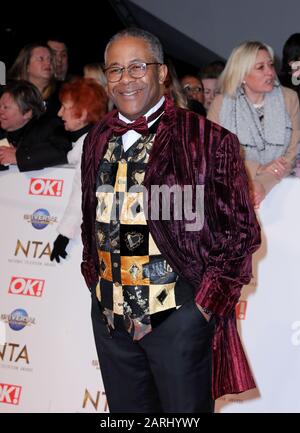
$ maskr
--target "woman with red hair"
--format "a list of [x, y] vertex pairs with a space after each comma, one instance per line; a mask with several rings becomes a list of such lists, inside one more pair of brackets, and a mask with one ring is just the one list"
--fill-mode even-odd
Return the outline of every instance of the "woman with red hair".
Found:
[[103, 87], [93, 79], [80, 78], [64, 84], [61, 88], [59, 95], [61, 106], [58, 115], [64, 123], [65, 130], [69, 132], [73, 148], [67, 154], [68, 163], [76, 167], [70, 199], [62, 219], [58, 227], [59, 234], [54, 244], [50, 259], [60, 262], [60, 257], [65, 258], [67, 254], [66, 249], [70, 239], [74, 239], [79, 234], [82, 216], [81, 213], [81, 157], [84, 140], [91, 126], [100, 120], [106, 114], [108, 99], [105, 91]]

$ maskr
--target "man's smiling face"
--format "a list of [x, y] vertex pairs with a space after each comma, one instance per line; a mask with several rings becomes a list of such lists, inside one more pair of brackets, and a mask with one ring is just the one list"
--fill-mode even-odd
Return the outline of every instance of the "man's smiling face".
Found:
[[[107, 85], [109, 95], [120, 112], [130, 120], [134, 120], [143, 115], [159, 101], [164, 91], [163, 83], [167, 73], [167, 67], [164, 65], [153, 64], [147, 66], [145, 75], [141, 78], [134, 78], [130, 76], [127, 70], [123, 71], [120, 81], [112, 83], [108, 81]], [[112, 67], [127, 67], [136, 62], [152, 63], [157, 61], [153, 56], [150, 46], [144, 39], [130, 36], [124, 36], [112, 42], [107, 49], [106, 58], [106, 69]]]

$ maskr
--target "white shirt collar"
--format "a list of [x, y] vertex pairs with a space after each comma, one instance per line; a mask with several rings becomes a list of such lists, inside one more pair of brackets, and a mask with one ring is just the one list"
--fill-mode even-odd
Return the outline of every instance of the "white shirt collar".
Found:
[[[163, 95], [156, 105], [151, 108], [144, 116], [146, 117], [146, 119], [153, 113], [158, 110], [165, 100], [165, 98]], [[134, 122], [130, 120], [124, 116], [119, 112], [118, 115], [120, 120], [124, 121], [126, 123], [132, 123]], [[151, 122], [150, 122], [151, 124], [153, 123]], [[156, 119], [153, 121], [154, 122]]]
[[[125, 153], [142, 135], [133, 130], [131, 130], [123, 134], [122, 139], [123, 146]], [[151, 108], [145, 115], [146, 119], [153, 113], [159, 109], [164, 102], [165, 100], [164, 96], [163, 95], [156, 105]], [[131, 123], [134, 122], [130, 120], [124, 116], [120, 113], [118, 113], [119, 119], [125, 122], [126, 123]], [[159, 116], [148, 124], [148, 127], [152, 127], [150, 126], [163, 114], [162, 112]]]

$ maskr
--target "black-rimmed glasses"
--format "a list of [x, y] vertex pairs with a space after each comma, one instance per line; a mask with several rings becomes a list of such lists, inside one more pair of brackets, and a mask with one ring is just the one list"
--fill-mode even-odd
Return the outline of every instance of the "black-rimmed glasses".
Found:
[[201, 86], [192, 86], [188, 84], [187, 83], [184, 87], [183, 85], [183, 89], [185, 93], [203, 93], [204, 90], [203, 89]]
[[120, 81], [123, 75], [124, 71], [128, 72], [129, 76], [135, 79], [143, 78], [145, 75], [147, 71], [147, 67], [150, 65], [162, 65], [162, 63], [156, 62], [135, 62], [126, 67], [112, 66], [105, 69], [105, 73], [108, 81], [113, 83], [116, 82]]

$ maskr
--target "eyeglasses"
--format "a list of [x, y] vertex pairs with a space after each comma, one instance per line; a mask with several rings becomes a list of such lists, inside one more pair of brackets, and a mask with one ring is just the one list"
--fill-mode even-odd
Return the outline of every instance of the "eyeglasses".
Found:
[[50, 56], [44, 56], [32, 55], [31, 58], [33, 58], [37, 61], [39, 62], [43, 62], [46, 61], [51, 63], [52, 61], [52, 57]]
[[136, 79], [143, 78], [145, 75], [147, 71], [147, 67], [150, 65], [162, 65], [162, 63], [154, 62], [137, 62], [131, 64], [127, 67], [124, 67], [112, 66], [105, 69], [105, 73], [108, 81], [113, 83], [116, 82], [120, 81], [123, 75], [124, 71], [127, 71], [130, 77]]
[[187, 84], [183, 88], [186, 93], [201, 93], [203, 92], [203, 88], [200, 86], [195, 86], [193, 87]]

